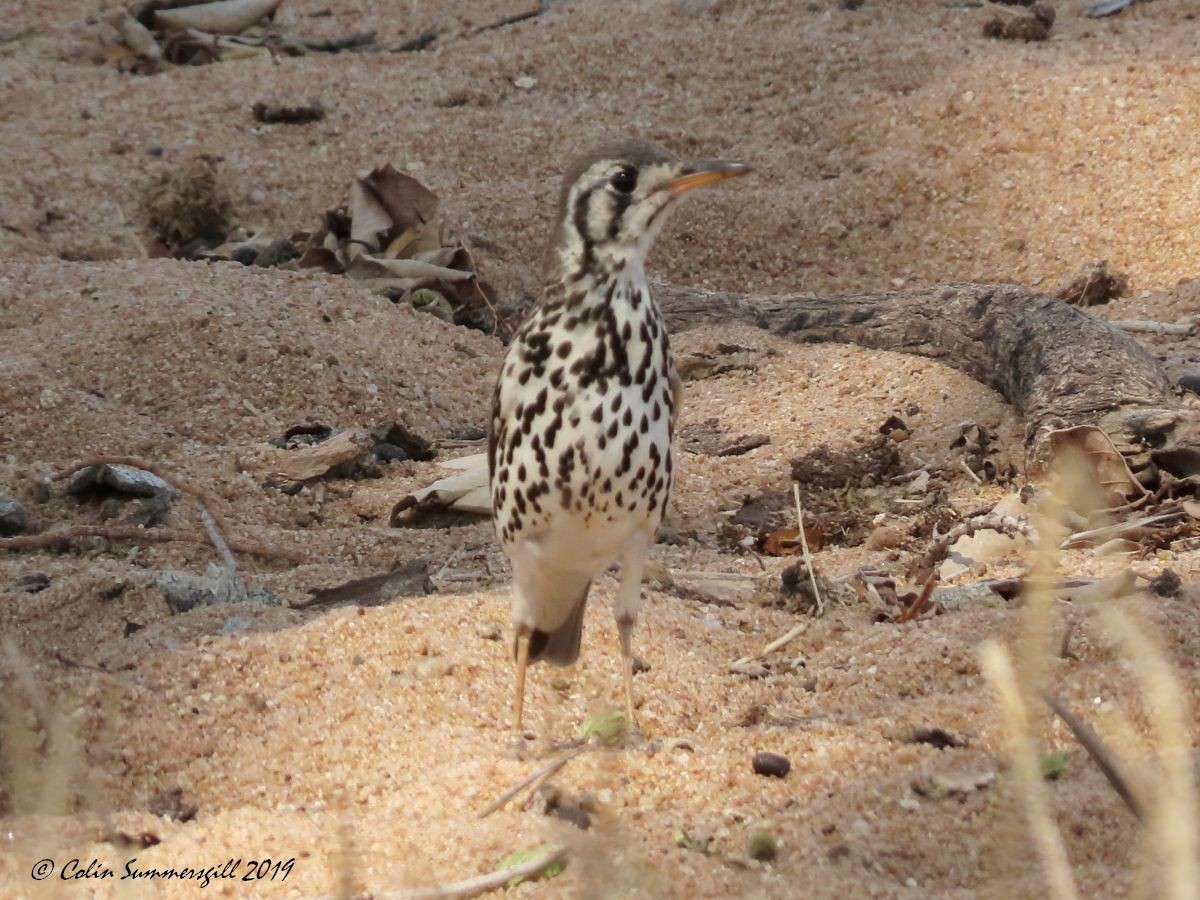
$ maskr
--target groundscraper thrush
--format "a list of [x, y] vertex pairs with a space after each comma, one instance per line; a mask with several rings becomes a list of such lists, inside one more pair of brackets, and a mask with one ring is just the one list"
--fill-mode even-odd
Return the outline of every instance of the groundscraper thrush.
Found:
[[745, 164], [721, 160], [683, 163], [655, 144], [631, 141], [601, 146], [577, 160], [565, 173], [542, 299], [509, 346], [495, 389], [488, 451], [489, 481], [495, 524], [503, 549], [512, 562], [516, 670], [513, 729], [520, 738], [527, 664], [540, 660], [567, 666], [578, 659], [585, 606], [591, 582], [617, 560], [622, 565], [615, 612], [622, 659], [627, 723], [636, 729], [632, 687], [631, 633], [639, 611], [644, 566], [669, 497], [675, 469], [673, 434], [681, 393], [663, 317], [650, 292], [644, 269], [645, 257], [670, 208], [685, 192], [750, 171]]

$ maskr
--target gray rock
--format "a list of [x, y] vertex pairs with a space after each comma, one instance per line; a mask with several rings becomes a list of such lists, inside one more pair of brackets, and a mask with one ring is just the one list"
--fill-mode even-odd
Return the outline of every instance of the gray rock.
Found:
[[280, 606], [280, 601], [264, 586], [247, 586], [238, 578], [216, 564], [210, 564], [203, 575], [173, 570], [163, 571], [154, 582], [173, 613], [178, 614], [199, 607], [230, 603], [257, 603], [264, 606]]
[[77, 473], [68, 486], [67, 492], [73, 495], [78, 495], [96, 492], [104, 493], [109, 491], [129, 496], [150, 497], [165, 495], [172, 497], [178, 496], [178, 491], [161, 478], [148, 471], [123, 465], [100, 465], [86, 468]]
[[6, 537], [21, 534], [29, 529], [29, 516], [27, 511], [21, 503], [15, 500], [6, 498], [0, 498], [0, 537]]

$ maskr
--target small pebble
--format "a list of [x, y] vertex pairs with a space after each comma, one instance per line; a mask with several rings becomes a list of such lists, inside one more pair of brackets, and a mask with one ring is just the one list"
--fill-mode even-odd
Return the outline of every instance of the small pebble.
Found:
[[752, 763], [753, 770], [756, 774], [771, 777], [783, 778], [789, 773], [791, 764], [788, 758], [779, 754], [768, 752], [759, 752], [754, 755]]
[[11, 583], [11, 589], [14, 591], [28, 593], [38, 593], [46, 589], [50, 586], [50, 578], [46, 575], [42, 573], [31, 573], [31, 574], [20, 576]]
[[6, 537], [20, 534], [29, 529], [29, 517], [26, 509], [21, 503], [15, 500], [6, 498], [0, 498], [0, 537]]
[[483, 639], [491, 641], [497, 641], [501, 639], [501, 629], [499, 625], [493, 622], [481, 622], [476, 625], [476, 632], [477, 636]]

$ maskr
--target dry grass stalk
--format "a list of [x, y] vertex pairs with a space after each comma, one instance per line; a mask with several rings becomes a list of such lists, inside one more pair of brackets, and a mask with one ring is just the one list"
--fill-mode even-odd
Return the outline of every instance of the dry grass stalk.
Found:
[[1105, 609], [1102, 614], [1104, 623], [1117, 638], [1130, 660], [1149, 714], [1155, 746], [1163, 767], [1163, 777], [1156, 781], [1153, 800], [1147, 811], [1149, 847], [1159, 849], [1165, 869], [1165, 894], [1171, 900], [1195, 900], [1200, 890], [1200, 850], [1196, 788], [1192, 768], [1193, 736], [1191, 711], [1160, 641], [1151, 638], [1141, 626], [1121, 610]]
[[793, 482], [793, 492], [797, 514], [797, 525], [803, 553], [803, 557], [809, 576], [815, 599], [815, 615], [823, 615], [825, 610], [824, 602], [819, 589], [815, 575], [814, 565], [805, 534], [802, 506], [800, 501], [799, 486], [798, 482]]
[[500, 809], [520, 793], [527, 788], [534, 790], [539, 785], [564, 766], [572, 759], [588, 749], [589, 745], [583, 745], [569, 749], [515, 785], [478, 813], [477, 817], [483, 819]]
[[552, 846], [523, 863], [457, 882], [423, 889], [398, 892], [386, 892], [374, 895], [380, 900], [453, 900], [477, 896], [503, 887], [514, 879], [526, 879], [535, 877], [549, 867], [565, 859], [567, 855], [567, 848], [559, 846]]
[[809, 623], [804, 620], [784, 634], [770, 642], [755, 653], [740, 658], [732, 665], [736, 666], [743, 665], [766, 656], [785, 645], [806, 631]]
[[1144, 821], [1143, 804], [1133, 789], [1119, 761], [1115, 755], [1088, 724], [1071, 712], [1062, 701], [1050, 693], [1046, 693], [1044, 697], [1047, 703], [1063, 721], [1099, 768], [1114, 789], [1139, 821]]
[[1038, 756], [1030, 735], [1027, 709], [1023, 700], [1017, 675], [1007, 652], [997, 643], [988, 640], [980, 649], [983, 671], [999, 700], [1005, 723], [1010, 756], [1020, 795], [1032, 833], [1040, 854], [1052, 895], [1057, 900], [1073, 900], [1078, 896], [1066, 851], [1043, 792]]

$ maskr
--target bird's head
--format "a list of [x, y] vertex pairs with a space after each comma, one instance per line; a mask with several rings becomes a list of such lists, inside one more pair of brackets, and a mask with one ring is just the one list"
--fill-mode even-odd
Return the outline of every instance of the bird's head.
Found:
[[668, 211], [680, 197], [694, 189], [749, 172], [751, 168], [743, 163], [724, 160], [681, 161], [657, 144], [640, 141], [628, 141], [601, 145], [575, 161], [563, 177], [559, 208], [559, 221], [553, 261], [561, 272], [599, 266], [610, 269], [640, 267]]

